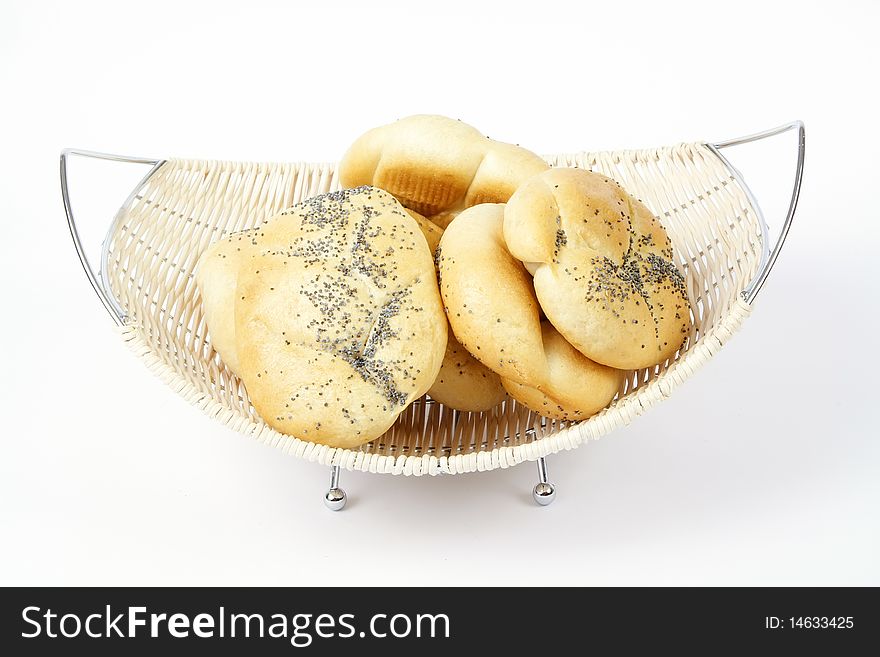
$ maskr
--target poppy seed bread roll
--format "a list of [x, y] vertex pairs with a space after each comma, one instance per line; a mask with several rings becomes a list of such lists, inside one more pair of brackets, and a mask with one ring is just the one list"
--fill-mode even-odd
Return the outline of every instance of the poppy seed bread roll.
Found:
[[542, 322], [530, 275], [521, 263], [508, 252], [503, 237], [504, 206], [499, 204], [482, 204], [463, 211], [442, 235], [438, 258], [441, 294], [455, 337], [474, 357], [499, 375], [505, 388], [510, 395], [537, 413], [562, 419], [585, 419], [604, 407], [613, 399], [624, 377], [624, 372], [591, 361], [564, 340], [549, 322]]
[[[229, 314], [233, 315], [236, 368], [253, 405], [265, 422], [282, 433], [337, 447], [355, 447], [383, 434], [408, 404], [425, 393], [435, 379], [445, 351], [447, 326], [436, 284], [433, 259], [416, 221], [386, 191], [364, 187], [317, 196], [290, 208], [248, 233], [227, 238], [228, 246], [207, 251], [203, 258], [224, 255], [238, 262], [234, 303], [205, 313], [211, 334], [228, 332]], [[203, 300], [222, 298], [229, 286], [229, 267], [205, 266], [198, 280]], [[233, 246], [241, 238], [247, 246]]]
[[583, 169], [556, 168], [533, 177], [518, 189], [504, 209], [504, 238], [509, 251], [534, 274], [534, 290], [546, 317], [573, 346], [591, 359], [612, 367], [631, 370], [650, 367], [674, 356], [691, 329], [690, 306], [683, 276], [675, 265], [672, 245], [663, 227], [649, 209], [610, 178]]
[[[234, 307], [238, 277], [239, 261], [254, 249], [253, 236], [260, 227], [236, 233], [209, 246], [200, 259], [196, 274], [196, 281], [202, 297], [202, 305], [210, 333], [210, 342], [229, 370], [238, 375], [239, 365], [234, 314], [226, 309]], [[447, 342], [440, 369], [433, 384], [427, 392], [435, 400], [459, 411], [486, 411], [500, 403], [508, 396], [499, 377], [471, 356], [457, 341], [449, 328]], [[443, 230], [416, 212], [407, 209], [408, 214], [417, 222], [432, 254], [438, 245]]]
[[[265, 226], [268, 220], [262, 226], [238, 231], [208, 246], [199, 259], [195, 274], [197, 286], [201, 294], [202, 306], [210, 332], [211, 344], [229, 370], [238, 375], [239, 365], [235, 334], [234, 313], [227, 311], [234, 306], [240, 261], [254, 249], [253, 235]], [[432, 257], [443, 230], [418, 213], [408, 210], [408, 214], [416, 221], [428, 244]]]
[[[234, 306], [240, 262], [251, 254], [255, 247], [254, 235], [265, 227], [270, 218], [260, 226], [236, 232], [208, 246], [199, 259], [195, 272], [196, 284], [201, 296], [202, 307], [210, 334], [210, 343], [229, 370], [238, 376], [239, 366], [238, 354], [235, 336], [235, 322], [234, 313], [227, 311]], [[429, 245], [432, 255], [439, 241], [442, 230], [419, 214], [408, 210], [408, 214], [415, 220]]]
[[528, 178], [549, 168], [548, 164], [537, 155], [518, 146], [492, 140], [463, 122], [437, 115], [415, 115], [369, 131], [356, 140], [338, 165], [342, 186], [374, 185], [391, 193], [406, 207], [422, 214], [445, 228], [460, 210], [482, 203], [499, 203], [507, 201], [519, 185]]

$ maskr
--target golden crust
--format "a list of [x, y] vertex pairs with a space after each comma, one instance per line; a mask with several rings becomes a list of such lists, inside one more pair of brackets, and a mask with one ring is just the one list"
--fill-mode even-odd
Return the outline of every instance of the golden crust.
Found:
[[[441, 367], [436, 379], [428, 392], [431, 398], [445, 405], [460, 411], [485, 411], [501, 403], [507, 396], [498, 376], [475, 359], [458, 343], [449, 327], [447, 344]], [[408, 213], [418, 222], [431, 252], [435, 254], [444, 230], [414, 211], [407, 209]]]
[[599, 364], [585, 357], [573, 347], [547, 322], [542, 322], [541, 328], [550, 371], [549, 380], [553, 382], [566, 382], [545, 388], [546, 392], [514, 381], [502, 379], [502, 384], [511, 397], [543, 416], [566, 421], [578, 421], [588, 418], [603, 409], [615, 395], [622, 384], [626, 372]]
[[249, 252], [251, 247], [251, 236], [256, 229], [249, 229], [232, 235], [210, 245], [201, 255], [196, 268], [195, 276], [211, 344], [229, 370], [238, 375], [239, 371], [239, 362], [235, 334], [234, 313], [228, 311], [234, 306], [238, 275], [238, 266], [244, 251]]
[[440, 289], [450, 324], [457, 339], [475, 358], [504, 378], [509, 378], [528, 385], [546, 378], [546, 360], [543, 354], [538, 304], [532, 288], [531, 278], [520, 262], [510, 256], [504, 245], [501, 229], [504, 206], [499, 204], [482, 204], [464, 211], [451, 223], [442, 236], [437, 259], [440, 277]]
[[477, 360], [458, 342], [450, 327], [446, 349], [439, 373], [428, 393], [435, 400], [451, 408], [461, 411], [486, 411], [500, 404], [507, 396], [500, 377]]
[[[239, 374], [257, 411], [268, 424], [280, 432], [333, 446], [354, 447], [382, 435], [411, 401], [425, 393], [437, 375], [445, 350], [447, 328], [436, 284], [432, 257], [418, 226], [393, 197], [381, 190], [365, 187], [315, 197], [281, 213], [251, 233], [248, 247], [240, 251], [234, 304], [224, 311], [233, 314]], [[214, 279], [205, 275], [200, 284], [204, 296], [210, 296]]]
[[449, 210], [433, 215], [430, 220], [436, 225], [445, 230], [455, 217], [459, 214], [459, 210]]
[[442, 237], [443, 229], [430, 220], [427, 219], [422, 215], [410, 209], [405, 210], [417, 223], [426, 241], [432, 257]]
[[521, 147], [491, 140], [469, 125], [446, 117], [433, 115], [415, 115], [369, 131], [356, 140], [342, 159], [338, 170], [343, 187], [373, 185], [386, 190], [398, 198], [405, 207], [415, 210], [445, 228], [457, 212], [480, 203], [497, 203], [507, 201], [522, 181], [549, 168], [542, 158]]
[[502, 234], [504, 205], [482, 204], [463, 211], [443, 234], [437, 259], [440, 275], [441, 294], [455, 337], [477, 359], [500, 376], [507, 392], [536, 412], [566, 419], [582, 419], [588, 417], [609, 403], [618, 389], [624, 372], [592, 362], [566, 342], [548, 322], [542, 322], [531, 279], [524, 266], [507, 251]]
[[652, 366], [673, 356], [691, 330], [690, 307], [683, 277], [676, 267], [671, 243], [661, 224], [646, 207], [608, 177], [578, 169], [552, 169], [527, 181], [511, 198], [504, 212], [504, 239], [511, 253], [534, 273], [534, 287], [541, 307], [549, 320], [569, 342], [589, 358], [614, 368], [635, 369]]

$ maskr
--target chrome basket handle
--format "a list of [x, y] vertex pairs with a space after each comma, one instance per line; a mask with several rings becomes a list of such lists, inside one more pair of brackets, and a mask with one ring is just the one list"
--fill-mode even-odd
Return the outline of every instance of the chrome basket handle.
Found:
[[721, 160], [729, 170], [731, 174], [744, 190], [750, 202], [758, 215], [762, 231], [762, 239], [765, 245], [769, 243], [769, 230], [756, 200], [739, 171], [733, 167], [719, 150], [771, 137], [793, 130], [798, 131], [798, 154], [794, 181], [788, 211], [775, 244], [769, 252], [765, 248], [758, 271], [742, 292], [743, 297], [748, 304], [752, 305], [765, 282], [777, 259], [789, 232], [796, 210], [802, 181], [805, 150], [805, 130], [803, 122], [798, 120], [775, 128], [743, 137], [707, 145]]
[[84, 250], [72, 209], [69, 192], [67, 163], [70, 156], [80, 156], [113, 161], [150, 165], [151, 169], [135, 189], [122, 207], [128, 206], [132, 197], [145, 183], [156, 170], [164, 164], [164, 160], [123, 156], [76, 149], [63, 149], [60, 158], [60, 174], [62, 198], [68, 225], [72, 239], [82, 266], [89, 281], [105, 308], [117, 325], [122, 325], [125, 321], [126, 316], [124, 311], [113, 296], [102, 277], [102, 272], [96, 271], [92, 266]]

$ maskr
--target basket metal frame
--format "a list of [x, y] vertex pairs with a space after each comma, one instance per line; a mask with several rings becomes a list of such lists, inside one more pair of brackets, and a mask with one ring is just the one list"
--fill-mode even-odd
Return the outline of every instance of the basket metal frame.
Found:
[[[69, 231], [80, 262], [88, 280], [107, 312], [118, 326], [124, 326], [127, 318], [124, 310], [112, 294], [107, 274], [109, 240], [124, 210], [158, 170], [166, 163], [166, 159], [126, 156], [79, 149], [63, 149], [60, 158], [60, 177], [62, 198]], [[797, 120], [780, 126], [734, 139], [703, 144], [718, 157], [744, 191], [759, 220], [762, 233], [762, 256], [757, 273], [741, 293], [747, 303], [752, 306], [776, 262], [789, 233], [797, 208], [802, 181], [805, 155], [805, 129], [803, 121]], [[96, 270], [87, 257], [77, 225], [70, 198], [68, 164], [72, 156], [150, 166], [149, 170], [131, 192], [117, 213], [102, 244], [100, 267]], [[793, 187], [787, 211], [774, 245], [770, 248], [770, 231], [759, 203], [740, 172], [721, 151], [730, 148], [776, 136], [793, 130], [797, 131], [798, 150]], [[556, 486], [550, 482], [545, 456], [537, 459], [538, 481], [533, 490], [533, 496], [537, 504], [547, 506], [556, 498]], [[339, 485], [340, 466], [331, 466], [330, 486], [324, 497], [325, 505], [332, 510], [340, 510], [346, 505], [347, 495]]]

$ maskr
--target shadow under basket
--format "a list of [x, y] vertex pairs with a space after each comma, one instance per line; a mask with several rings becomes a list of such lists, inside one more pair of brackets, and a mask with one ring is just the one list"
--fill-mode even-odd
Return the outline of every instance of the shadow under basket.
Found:
[[[230, 233], [246, 229], [304, 199], [339, 188], [334, 164], [235, 162], [124, 157], [69, 149], [61, 154], [61, 188], [70, 231], [87, 276], [126, 341], [145, 363], [180, 395], [226, 425], [295, 456], [331, 467], [331, 485], [324, 502], [332, 509], [343, 508], [346, 498], [339, 486], [340, 469], [403, 475], [454, 474], [508, 467], [527, 461], [538, 461], [539, 482], [533, 490], [536, 502], [548, 505], [556, 493], [548, 479], [545, 455], [573, 448], [629, 422], [662, 399], [718, 351], [744, 321], [781, 248], [795, 213], [804, 160], [804, 126], [798, 122], [723, 143], [690, 143], [655, 149], [554, 155], [546, 158], [552, 166], [585, 168], [612, 177], [659, 216], [671, 239], [692, 303], [693, 329], [676, 357], [653, 368], [630, 372], [610, 407], [577, 424], [544, 419], [511, 399], [486, 412], [457, 412], [427, 397], [415, 401], [383, 436], [356, 449], [331, 448], [278, 433], [263, 422], [252, 407], [242, 382], [225, 367], [211, 345], [192, 271], [206, 246]], [[102, 243], [100, 268], [95, 271], [85, 254], [70, 203], [67, 166], [72, 155], [148, 165], [150, 170], [121, 206]], [[776, 243], [771, 248], [768, 228], [753, 194], [722, 151], [734, 146], [791, 131], [798, 132], [798, 157], [790, 204]]]

